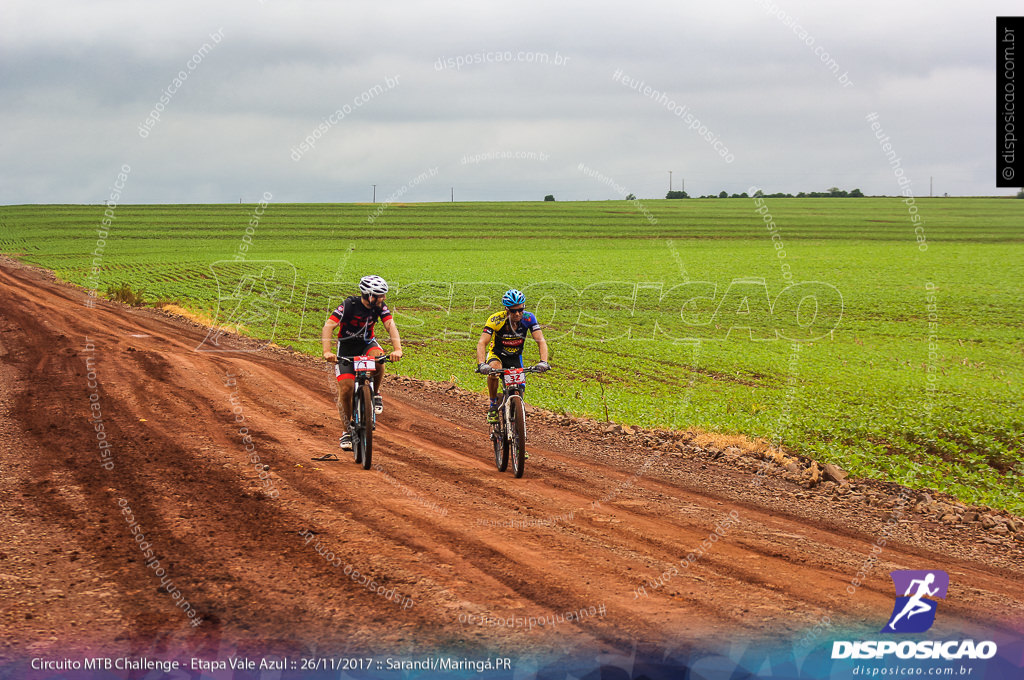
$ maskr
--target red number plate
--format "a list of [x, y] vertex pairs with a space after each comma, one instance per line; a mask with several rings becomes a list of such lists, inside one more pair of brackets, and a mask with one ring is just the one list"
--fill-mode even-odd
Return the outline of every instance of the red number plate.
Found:
[[504, 374], [504, 384], [507, 386], [525, 385], [525, 374], [523, 368], [507, 369]]
[[371, 356], [355, 356], [353, 360], [355, 370], [368, 370], [372, 371], [375, 370], [375, 358]]

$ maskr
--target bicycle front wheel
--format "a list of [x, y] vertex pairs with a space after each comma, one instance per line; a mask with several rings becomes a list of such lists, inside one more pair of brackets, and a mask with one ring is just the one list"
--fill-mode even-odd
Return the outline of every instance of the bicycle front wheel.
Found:
[[515, 396], [511, 398], [510, 409], [511, 422], [507, 424], [511, 431], [511, 458], [514, 476], [519, 479], [523, 476], [525, 465], [526, 444], [525, 425], [525, 412], [524, 403], [520, 397]]
[[499, 472], [504, 472], [507, 468], [509, 457], [509, 445], [505, 434], [505, 430], [499, 423], [492, 426], [491, 436], [494, 452], [496, 466]]
[[350, 428], [350, 433], [354, 460], [356, 464], [362, 464], [362, 455], [363, 441], [360, 434], [362, 430], [362, 424], [365, 418], [365, 413], [362, 402], [360, 398], [361, 392], [358, 391], [353, 394], [352, 413], [352, 418]]
[[362, 415], [360, 431], [360, 437], [362, 444], [362, 467], [367, 470], [371, 468], [372, 452], [373, 418], [372, 391], [368, 385], [364, 385], [361, 390], [359, 400], [361, 405]]

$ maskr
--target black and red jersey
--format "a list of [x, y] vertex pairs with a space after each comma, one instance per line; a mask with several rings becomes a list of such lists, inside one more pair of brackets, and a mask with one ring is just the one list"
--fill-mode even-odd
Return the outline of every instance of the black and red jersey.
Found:
[[392, 314], [386, 304], [379, 308], [373, 307], [368, 308], [363, 304], [360, 296], [356, 295], [348, 298], [332, 312], [329, 318], [338, 323], [337, 336], [340, 344], [354, 341], [371, 342], [374, 338], [374, 328], [377, 321], [386, 322], [392, 318]]

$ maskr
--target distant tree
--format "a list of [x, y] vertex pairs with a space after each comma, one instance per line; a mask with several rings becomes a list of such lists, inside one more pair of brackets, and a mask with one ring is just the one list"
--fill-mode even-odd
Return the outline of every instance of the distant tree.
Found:
[[851, 190], [849, 194], [849, 197], [864, 197], [864, 195], [859, 188], [854, 188], [856, 189]]
[[684, 191], [679, 191], [671, 190], [666, 194], [666, 199], [682, 199], [689, 198], [688, 194]]
[[553, 195], [549, 194], [544, 197], [544, 201], [555, 201], [555, 199]]
[[1023, 188], [1017, 193], [1016, 198], [1020, 199], [1024, 199], [1024, 188]]
[[803, 198], [807, 196], [808, 195], [804, 192], [800, 192], [797, 194], [797, 198]]
[[636, 196], [634, 194], [630, 193], [625, 197], [625, 200], [630, 201], [634, 201], [636, 200]]
[[753, 197], [756, 198], [763, 198], [765, 195], [763, 191], [764, 190], [759, 189], [754, 193]]
[[724, 190], [723, 190], [719, 193], [718, 197], [721, 198], [727, 198], [729, 197], [728, 193]]

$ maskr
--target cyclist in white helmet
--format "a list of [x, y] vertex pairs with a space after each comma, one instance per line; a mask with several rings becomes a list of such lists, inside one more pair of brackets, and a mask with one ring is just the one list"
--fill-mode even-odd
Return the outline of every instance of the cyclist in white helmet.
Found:
[[[383, 278], [371, 275], [363, 277], [358, 284], [361, 295], [349, 297], [331, 313], [322, 329], [322, 345], [324, 358], [329, 361], [363, 355], [379, 356], [385, 353], [375, 338], [374, 329], [376, 322], [380, 320], [389, 333], [392, 350], [389, 356], [390, 361], [398, 361], [402, 356], [401, 340], [391, 312], [385, 303], [388, 286]], [[351, 401], [355, 375], [351, 363], [335, 363], [335, 372], [339, 387], [337, 406], [343, 425], [347, 427], [351, 416]], [[384, 364], [378, 364], [374, 378], [374, 410], [378, 415], [384, 410], [379, 390], [384, 374]], [[352, 450], [351, 436], [347, 431], [340, 437], [340, 448], [347, 450]], [[337, 337], [335, 351], [331, 352], [331, 343], [335, 335], [335, 328]]]

